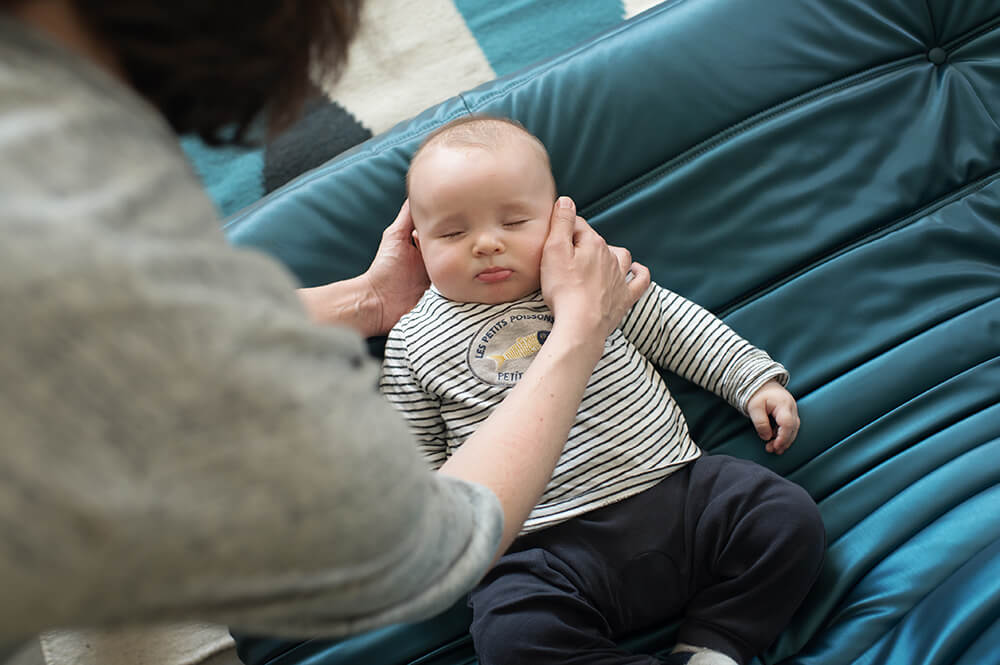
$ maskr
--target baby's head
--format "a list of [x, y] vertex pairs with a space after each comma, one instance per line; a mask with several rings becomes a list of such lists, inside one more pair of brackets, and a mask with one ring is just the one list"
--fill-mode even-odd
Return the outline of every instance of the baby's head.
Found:
[[439, 292], [450, 300], [496, 304], [517, 299], [540, 289], [540, 260], [556, 195], [555, 184], [546, 150], [540, 141], [513, 120], [486, 116], [470, 116], [451, 122], [431, 134], [414, 155], [407, 176], [407, 190], [415, 228], [413, 236], [423, 258], [430, 279]]

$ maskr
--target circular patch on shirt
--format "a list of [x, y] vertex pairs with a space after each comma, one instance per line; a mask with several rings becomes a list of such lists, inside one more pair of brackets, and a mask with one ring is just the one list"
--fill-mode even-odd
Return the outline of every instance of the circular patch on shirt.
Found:
[[536, 306], [516, 306], [487, 321], [471, 339], [467, 360], [471, 373], [483, 382], [494, 385], [513, 385], [518, 382], [550, 333], [554, 319], [543, 303]]

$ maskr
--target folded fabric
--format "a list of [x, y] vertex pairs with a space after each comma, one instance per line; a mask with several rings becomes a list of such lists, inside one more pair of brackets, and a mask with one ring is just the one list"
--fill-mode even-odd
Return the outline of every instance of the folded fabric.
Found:
[[206, 624], [173, 624], [171, 625], [128, 628], [111, 631], [84, 630], [78, 631], [50, 631], [41, 635], [41, 645], [46, 665], [194, 665], [234, 645], [227, 628]]

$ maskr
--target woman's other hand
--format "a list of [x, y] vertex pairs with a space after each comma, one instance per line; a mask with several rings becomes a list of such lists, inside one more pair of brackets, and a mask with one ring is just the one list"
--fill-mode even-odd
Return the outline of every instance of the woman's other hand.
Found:
[[[602, 237], [576, 214], [575, 204], [567, 197], [560, 197], [553, 210], [549, 232], [541, 262], [541, 279], [543, 296], [558, 321], [569, 321], [579, 329], [597, 335], [602, 340], [618, 326], [625, 314], [646, 290], [650, 282], [649, 270], [632, 260], [630, 253], [624, 248], [608, 246]], [[628, 281], [627, 276], [631, 270], [632, 278]]]
[[358, 277], [317, 287], [299, 289], [299, 295], [311, 318], [320, 323], [352, 327], [362, 335], [368, 337], [387, 334], [399, 319], [414, 306], [430, 284], [419, 252], [411, 240], [413, 225], [408, 199], [403, 204], [394, 222], [385, 229], [375, 257], [367, 271]]
[[413, 307], [430, 284], [419, 250], [412, 242], [413, 223], [408, 198], [403, 204], [394, 222], [384, 230], [381, 242], [371, 266], [362, 276], [367, 280], [378, 304], [378, 315], [373, 323], [374, 334], [385, 334]]

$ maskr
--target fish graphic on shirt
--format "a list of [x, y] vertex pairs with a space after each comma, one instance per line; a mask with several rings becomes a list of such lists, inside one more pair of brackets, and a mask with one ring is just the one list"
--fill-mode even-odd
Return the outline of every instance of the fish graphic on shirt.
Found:
[[496, 362], [496, 369], [498, 372], [505, 362], [517, 359], [528, 357], [538, 352], [548, 336], [550, 331], [538, 331], [538, 332], [517, 338], [512, 345], [501, 354], [486, 356]]

